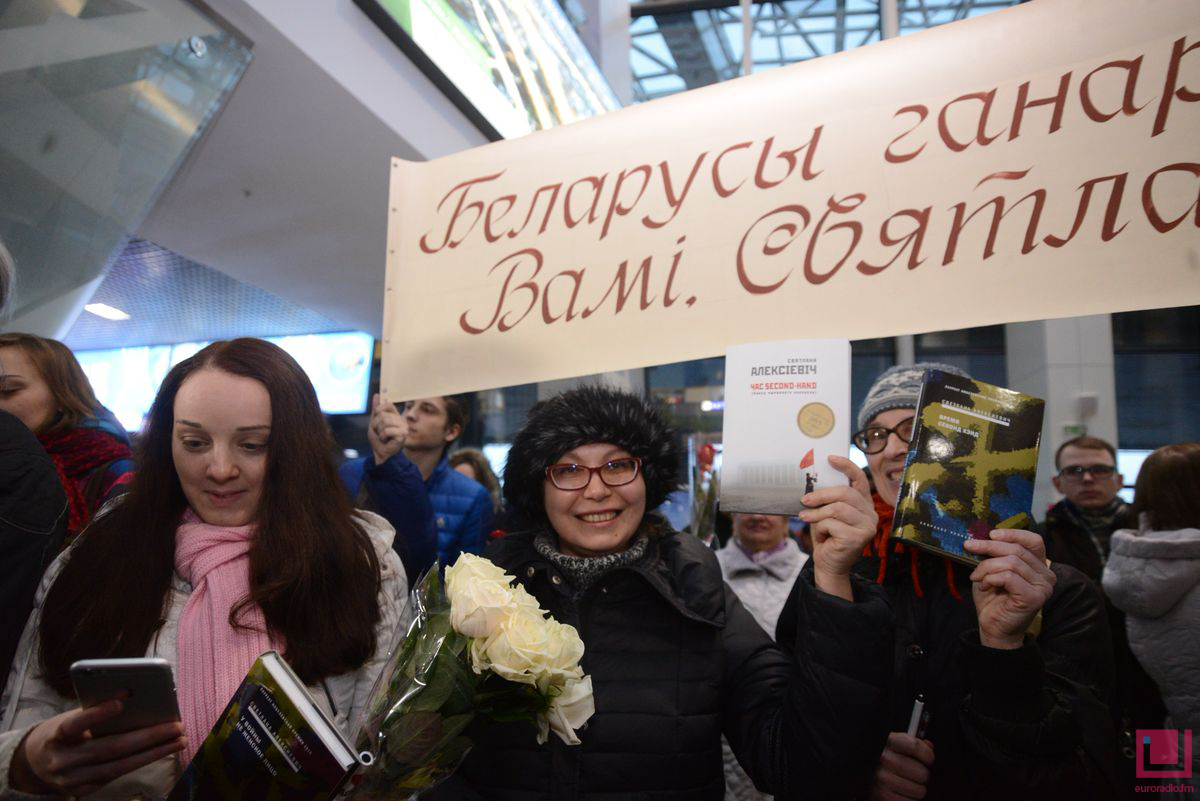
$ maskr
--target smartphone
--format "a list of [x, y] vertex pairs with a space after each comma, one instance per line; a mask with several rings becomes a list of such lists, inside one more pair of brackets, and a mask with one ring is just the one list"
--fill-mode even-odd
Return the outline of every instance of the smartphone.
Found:
[[180, 720], [172, 671], [168, 662], [160, 658], [133, 658], [129, 659], [96, 659], [75, 661], [70, 668], [70, 675], [79, 700], [85, 709], [119, 697], [123, 703], [123, 710], [117, 717], [103, 722], [92, 729], [93, 735], [100, 736], [124, 732], [153, 725]]

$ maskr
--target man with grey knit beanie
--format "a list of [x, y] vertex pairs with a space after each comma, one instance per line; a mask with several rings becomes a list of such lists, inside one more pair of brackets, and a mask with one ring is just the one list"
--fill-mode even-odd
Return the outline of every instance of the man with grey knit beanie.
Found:
[[[967, 374], [952, 365], [929, 362], [889, 368], [872, 385], [858, 413], [854, 444], [866, 454], [876, 491], [872, 498], [879, 521], [875, 541], [869, 545], [855, 570], [884, 587], [898, 619], [888, 719], [891, 732], [875, 768], [870, 796], [874, 801], [921, 798], [930, 801], [1083, 797], [1110, 798], [1115, 741], [1103, 699], [1111, 686], [1112, 659], [1100, 596], [1088, 580], [1069, 566], [1048, 566], [1040, 536], [1028, 531], [994, 530], [990, 540], [971, 540], [965, 547], [984, 560], [974, 568], [890, 541], [893, 515], [913, 432], [916, 409], [927, 374]], [[782, 641], [796, 625], [789, 600], [776, 627]], [[914, 719], [914, 701], [921, 698], [927, 722]]]

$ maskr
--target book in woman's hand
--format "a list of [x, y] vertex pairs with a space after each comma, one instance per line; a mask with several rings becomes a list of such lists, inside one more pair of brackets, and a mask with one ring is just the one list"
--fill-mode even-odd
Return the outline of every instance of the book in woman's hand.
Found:
[[307, 689], [279, 654], [271, 650], [259, 657], [168, 797], [168, 801], [233, 801], [237, 799], [272, 799], [276, 801], [327, 801], [348, 786], [357, 768], [370, 762], [370, 754], [359, 755], [311, 697]]
[[966, 539], [988, 539], [991, 531], [998, 528], [1029, 528], [1033, 522], [1030, 516], [1045, 401], [1019, 392], [937, 370], [926, 370], [896, 508], [892, 538], [973, 565], [980, 559], [962, 549]]

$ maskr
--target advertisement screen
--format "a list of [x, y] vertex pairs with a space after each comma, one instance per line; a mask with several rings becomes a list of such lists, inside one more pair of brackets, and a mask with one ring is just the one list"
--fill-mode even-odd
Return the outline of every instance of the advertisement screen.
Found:
[[[174, 365], [193, 355], [209, 343], [187, 343], [74, 352], [99, 401], [113, 413], [128, 431], [139, 431], [163, 379]], [[374, 344], [371, 334], [349, 332], [264, 338], [291, 354], [305, 371], [315, 388], [322, 411], [328, 414], [358, 414], [366, 411]]]

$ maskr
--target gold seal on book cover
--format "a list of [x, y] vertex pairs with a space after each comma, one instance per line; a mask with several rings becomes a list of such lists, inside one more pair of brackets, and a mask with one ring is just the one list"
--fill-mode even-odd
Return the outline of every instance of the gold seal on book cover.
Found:
[[801, 432], [812, 438], [820, 438], [829, 434], [835, 426], [835, 416], [833, 410], [823, 402], [811, 402], [804, 405], [797, 414], [797, 424]]

